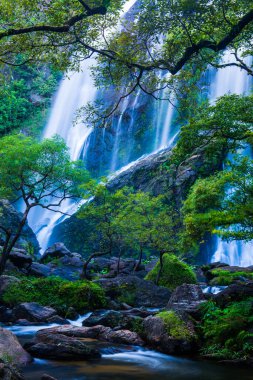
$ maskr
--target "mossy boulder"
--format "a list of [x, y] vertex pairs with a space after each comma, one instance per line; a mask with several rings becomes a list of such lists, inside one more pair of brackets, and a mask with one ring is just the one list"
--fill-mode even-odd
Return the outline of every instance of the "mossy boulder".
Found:
[[[195, 284], [197, 280], [196, 281], [196, 276], [191, 267], [182, 261], [178, 259], [175, 255], [165, 254], [163, 256], [163, 268], [160, 277], [159, 281], [159, 285], [169, 288], [171, 290], [173, 290], [184, 283], [191, 284]], [[154, 268], [148, 273], [145, 279], [150, 281], [156, 282], [157, 276], [160, 269], [160, 262], [158, 261]]]
[[2, 300], [7, 306], [12, 307], [25, 302], [36, 302], [43, 306], [50, 306], [56, 309], [59, 314], [64, 315], [71, 306], [80, 313], [82, 313], [87, 310], [91, 310], [104, 307], [106, 303], [104, 293], [101, 287], [97, 284], [86, 281], [79, 280], [74, 282], [62, 279], [58, 277], [49, 277], [47, 278], [24, 278], [18, 283], [13, 283], [8, 286], [2, 296]]
[[151, 346], [165, 353], [170, 354], [185, 354], [194, 352], [197, 348], [197, 338], [193, 324], [190, 320], [186, 321], [181, 318], [174, 310], [170, 310], [161, 312], [154, 316], [146, 318], [143, 322], [144, 338]]

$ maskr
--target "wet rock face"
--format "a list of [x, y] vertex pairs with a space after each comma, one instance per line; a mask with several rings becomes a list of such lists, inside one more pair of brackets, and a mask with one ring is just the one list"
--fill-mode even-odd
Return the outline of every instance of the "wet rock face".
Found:
[[[6, 200], [0, 200], [0, 204], [1, 214], [0, 219], [1, 225], [2, 225], [6, 228], [10, 228], [12, 229], [14, 233], [17, 228], [22, 217], [22, 213], [17, 212], [15, 208]], [[26, 247], [27, 243], [31, 244], [34, 250], [34, 255], [39, 255], [39, 250], [40, 248], [36, 236], [32, 230], [29, 226], [27, 222], [23, 229], [22, 234], [18, 241], [19, 246], [20, 245], [24, 244]], [[1, 238], [1, 233], [0, 236]]]
[[107, 296], [113, 299], [118, 299], [122, 302], [138, 307], [144, 306], [145, 307], [165, 307], [170, 297], [171, 293], [167, 288], [156, 286], [153, 282], [144, 280], [136, 276], [131, 275], [127, 276], [119, 276], [115, 278], [109, 279], [104, 278], [96, 281], [104, 290]]
[[18, 340], [13, 333], [5, 329], [0, 327], [0, 358], [5, 358], [5, 357], [11, 362], [17, 366], [20, 366], [28, 364], [32, 360], [30, 355], [23, 349]]
[[95, 312], [91, 314], [88, 318], [83, 321], [83, 326], [92, 327], [90, 326], [102, 325], [104, 326], [113, 328], [118, 327], [123, 328], [130, 327], [131, 325], [132, 318], [129, 316], [119, 311], [108, 310], [106, 311], [101, 313]]
[[45, 322], [51, 318], [57, 315], [57, 311], [50, 307], [45, 307], [33, 302], [29, 303], [23, 303], [17, 306], [13, 309], [13, 316], [14, 320], [25, 319], [31, 322]]
[[9, 261], [15, 266], [19, 269], [25, 268], [29, 269], [32, 264], [32, 260], [31, 256], [27, 255], [25, 250], [19, 249], [15, 249], [15, 247], [9, 255]]
[[198, 309], [201, 304], [206, 301], [205, 297], [200, 286], [193, 284], [183, 284], [175, 289], [171, 296], [169, 301], [167, 305], [167, 309], [172, 309], [176, 311], [188, 313], [194, 315], [198, 312]]
[[92, 359], [98, 358], [101, 356], [97, 350], [89, 346], [85, 343], [75, 338], [55, 333], [41, 333], [36, 336], [36, 342], [27, 345], [27, 349], [30, 354], [35, 357], [41, 358], [61, 360], [69, 359], [73, 360]]

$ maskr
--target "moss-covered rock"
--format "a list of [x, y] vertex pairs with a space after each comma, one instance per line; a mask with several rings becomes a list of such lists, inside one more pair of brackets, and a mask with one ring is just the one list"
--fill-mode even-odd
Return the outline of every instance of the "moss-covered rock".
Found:
[[176, 339], [183, 339], [187, 340], [192, 339], [192, 335], [189, 330], [186, 324], [174, 311], [170, 310], [171, 311], [163, 311], [156, 315], [156, 317], [158, 317], [162, 319], [164, 323], [166, 331], [167, 334], [172, 337]]
[[[189, 265], [180, 260], [174, 255], [164, 254], [163, 257], [163, 267], [159, 281], [159, 286], [164, 286], [172, 290], [184, 283], [192, 284], [196, 284], [196, 277], [193, 271]], [[158, 273], [160, 269], [160, 261], [155, 266], [147, 275], [145, 279], [155, 282], [157, 278]]]
[[212, 275], [215, 277], [210, 281], [210, 285], [224, 285], [224, 286], [232, 284], [238, 281], [253, 280], [253, 270], [251, 274], [251, 272], [245, 270], [241, 270], [233, 272], [227, 271], [229, 270], [220, 269], [216, 269], [212, 270]]
[[74, 282], [62, 279], [58, 277], [49, 277], [44, 279], [32, 278], [24, 278], [18, 283], [14, 283], [9, 285], [2, 296], [2, 301], [7, 305], [11, 307], [24, 302], [36, 302], [42, 305], [54, 307], [59, 313], [63, 314], [67, 311], [69, 307], [74, 307], [77, 311], [81, 313], [88, 309], [89, 310], [104, 307], [106, 303], [104, 293], [101, 287], [97, 284], [79, 280]]

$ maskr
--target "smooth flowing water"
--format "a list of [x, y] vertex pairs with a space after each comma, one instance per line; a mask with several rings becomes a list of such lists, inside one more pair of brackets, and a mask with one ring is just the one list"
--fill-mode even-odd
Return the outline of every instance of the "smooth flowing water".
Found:
[[[252, 370], [229, 367], [212, 363], [207, 361], [201, 361], [167, 355], [151, 350], [135, 346], [126, 346], [113, 344], [87, 339], [86, 343], [92, 346], [96, 346], [100, 350], [102, 358], [91, 361], [58, 361], [35, 359], [34, 362], [23, 369], [26, 380], [31, 380], [40, 379], [42, 375], [46, 373], [60, 380], [155, 380], [159, 379], [164, 380], [230, 380], [234, 379], [247, 380], [252, 380]], [[13, 326], [10, 330], [16, 333], [21, 343], [27, 342], [32, 339], [37, 331], [47, 326], [29, 326], [25, 327], [17, 326]], [[79, 319], [84, 319], [87, 315]]]

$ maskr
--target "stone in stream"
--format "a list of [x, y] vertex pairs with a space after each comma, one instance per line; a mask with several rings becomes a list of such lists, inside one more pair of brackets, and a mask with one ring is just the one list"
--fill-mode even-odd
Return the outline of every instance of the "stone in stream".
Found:
[[26, 302], [28, 303], [23, 303], [16, 306], [13, 310], [13, 316], [15, 320], [21, 319], [25, 319], [31, 322], [45, 322], [52, 317], [57, 315], [57, 311], [50, 307], [41, 306], [40, 304], [33, 302], [30, 303]]
[[91, 347], [84, 342], [75, 338], [61, 334], [54, 333], [49, 333], [44, 331], [44, 333], [38, 334], [36, 336], [35, 342], [29, 343], [25, 346], [27, 350], [31, 355], [35, 357], [56, 360], [62, 360], [69, 359], [73, 360], [92, 359], [98, 358], [101, 356], [98, 350]]
[[57, 380], [57, 379], [49, 375], [45, 374], [43, 376], [42, 374], [41, 380]]
[[249, 281], [245, 283], [237, 283], [230, 285], [226, 288], [217, 294], [213, 297], [214, 300], [219, 306], [224, 307], [231, 302], [240, 301], [248, 297], [253, 297], [253, 281]]
[[45, 336], [54, 334], [59, 335], [81, 339], [86, 338], [96, 339], [102, 341], [107, 341], [113, 343], [125, 344], [130, 345], [138, 345], [142, 346], [144, 343], [143, 341], [137, 333], [125, 329], [123, 330], [117, 330], [115, 331], [109, 327], [99, 325], [91, 327], [78, 327], [70, 325], [65, 326], [59, 326], [41, 330], [37, 332], [36, 337], [36, 341], [40, 342], [45, 340]]
[[119, 311], [109, 310], [107, 310], [103, 312], [93, 312], [88, 318], [83, 321], [83, 326], [91, 327], [92, 326], [101, 325], [112, 328], [119, 327], [121, 328], [130, 327], [132, 321], [131, 317]]
[[7, 361], [14, 364], [17, 366], [20, 366], [28, 364], [32, 360], [30, 355], [23, 349], [15, 335], [12, 332], [0, 327], [0, 356], [3, 360], [5, 357]]

